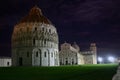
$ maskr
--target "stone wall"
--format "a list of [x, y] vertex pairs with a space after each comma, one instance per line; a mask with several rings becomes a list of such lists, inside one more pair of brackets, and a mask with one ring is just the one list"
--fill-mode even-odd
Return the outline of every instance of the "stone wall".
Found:
[[2, 57], [1, 59], [0, 57], [0, 67], [10, 67], [12, 63], [11, 58]]

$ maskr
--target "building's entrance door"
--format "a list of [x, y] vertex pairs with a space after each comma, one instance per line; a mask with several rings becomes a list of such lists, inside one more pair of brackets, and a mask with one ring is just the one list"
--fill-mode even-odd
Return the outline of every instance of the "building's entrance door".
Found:
[[22, 66], [23, 64], [23, 58], [21, 56], [19, 59], [19, 66]]

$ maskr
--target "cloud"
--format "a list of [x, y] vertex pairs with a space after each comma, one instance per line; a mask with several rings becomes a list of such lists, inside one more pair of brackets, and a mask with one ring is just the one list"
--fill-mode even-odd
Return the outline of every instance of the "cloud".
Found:
[[[114, 15], [114, 18], [116, 13], [117, 15], [119, 11], [120, 14], [120, 11], [117, 9], [115, 8], [120, 7], [120, 6], [115, 4], [118, 4], [114, 1], [108, 0], [96, 0], [88, 1], [88, 0], [81, 2], [81, 0], [80, 1], [76, 0], [72, 1], [67, 1], [59, 0], [57, 4], [57, 1], [56, 1], [52, 3], [52, 0], [51, 2], [51, 6], [50, 4], [48, 5], [52, 7], [49, 8], [53, 10], [53, 14], [51, 11], [51, 14], [56, 15], [57, 19], [60, 19], [61, 21], [63, 20], [67, 22], [67, 23], [76, 22], [85, 22], [94, 23], [92, 24], [102, 22], [104, 21], [105, 23], [105, 20], [109, 21], [113, 20], [110, 18], [113, 18]], [[116, 16], [117, 17], [113, 19], [115, 19], [118, 17]], [[109, 20], [110, 19], [112, 20]]]

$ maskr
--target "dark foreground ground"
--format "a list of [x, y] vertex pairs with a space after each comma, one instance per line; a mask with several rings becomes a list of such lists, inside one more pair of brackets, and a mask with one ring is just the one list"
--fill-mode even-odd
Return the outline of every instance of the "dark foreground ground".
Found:
[[52, 67], [0, 67], [0, 80], [112, 80], [113, 75], [116, 73], [117, 67], [119, 65], [113, 64], [103, 64], [101, 65], [86, 65], [72, 66], [68, 66]]

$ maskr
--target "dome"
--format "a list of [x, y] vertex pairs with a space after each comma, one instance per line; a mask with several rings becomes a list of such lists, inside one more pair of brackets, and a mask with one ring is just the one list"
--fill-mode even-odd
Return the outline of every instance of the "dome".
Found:
[[72, 46], [79, 51], [81, 49], [79, 47], [76, 43], [75, 41], [74, 44]]
[[20, 23], [33, 22], [38, 22], [42, 23], [51, 24], [51, 23], [42, 13], [41, 9], [39, 7], [35, 6], [30, 10], [30, 11], [28, 15], [24, 17], [23, 18], [20, 22]]

